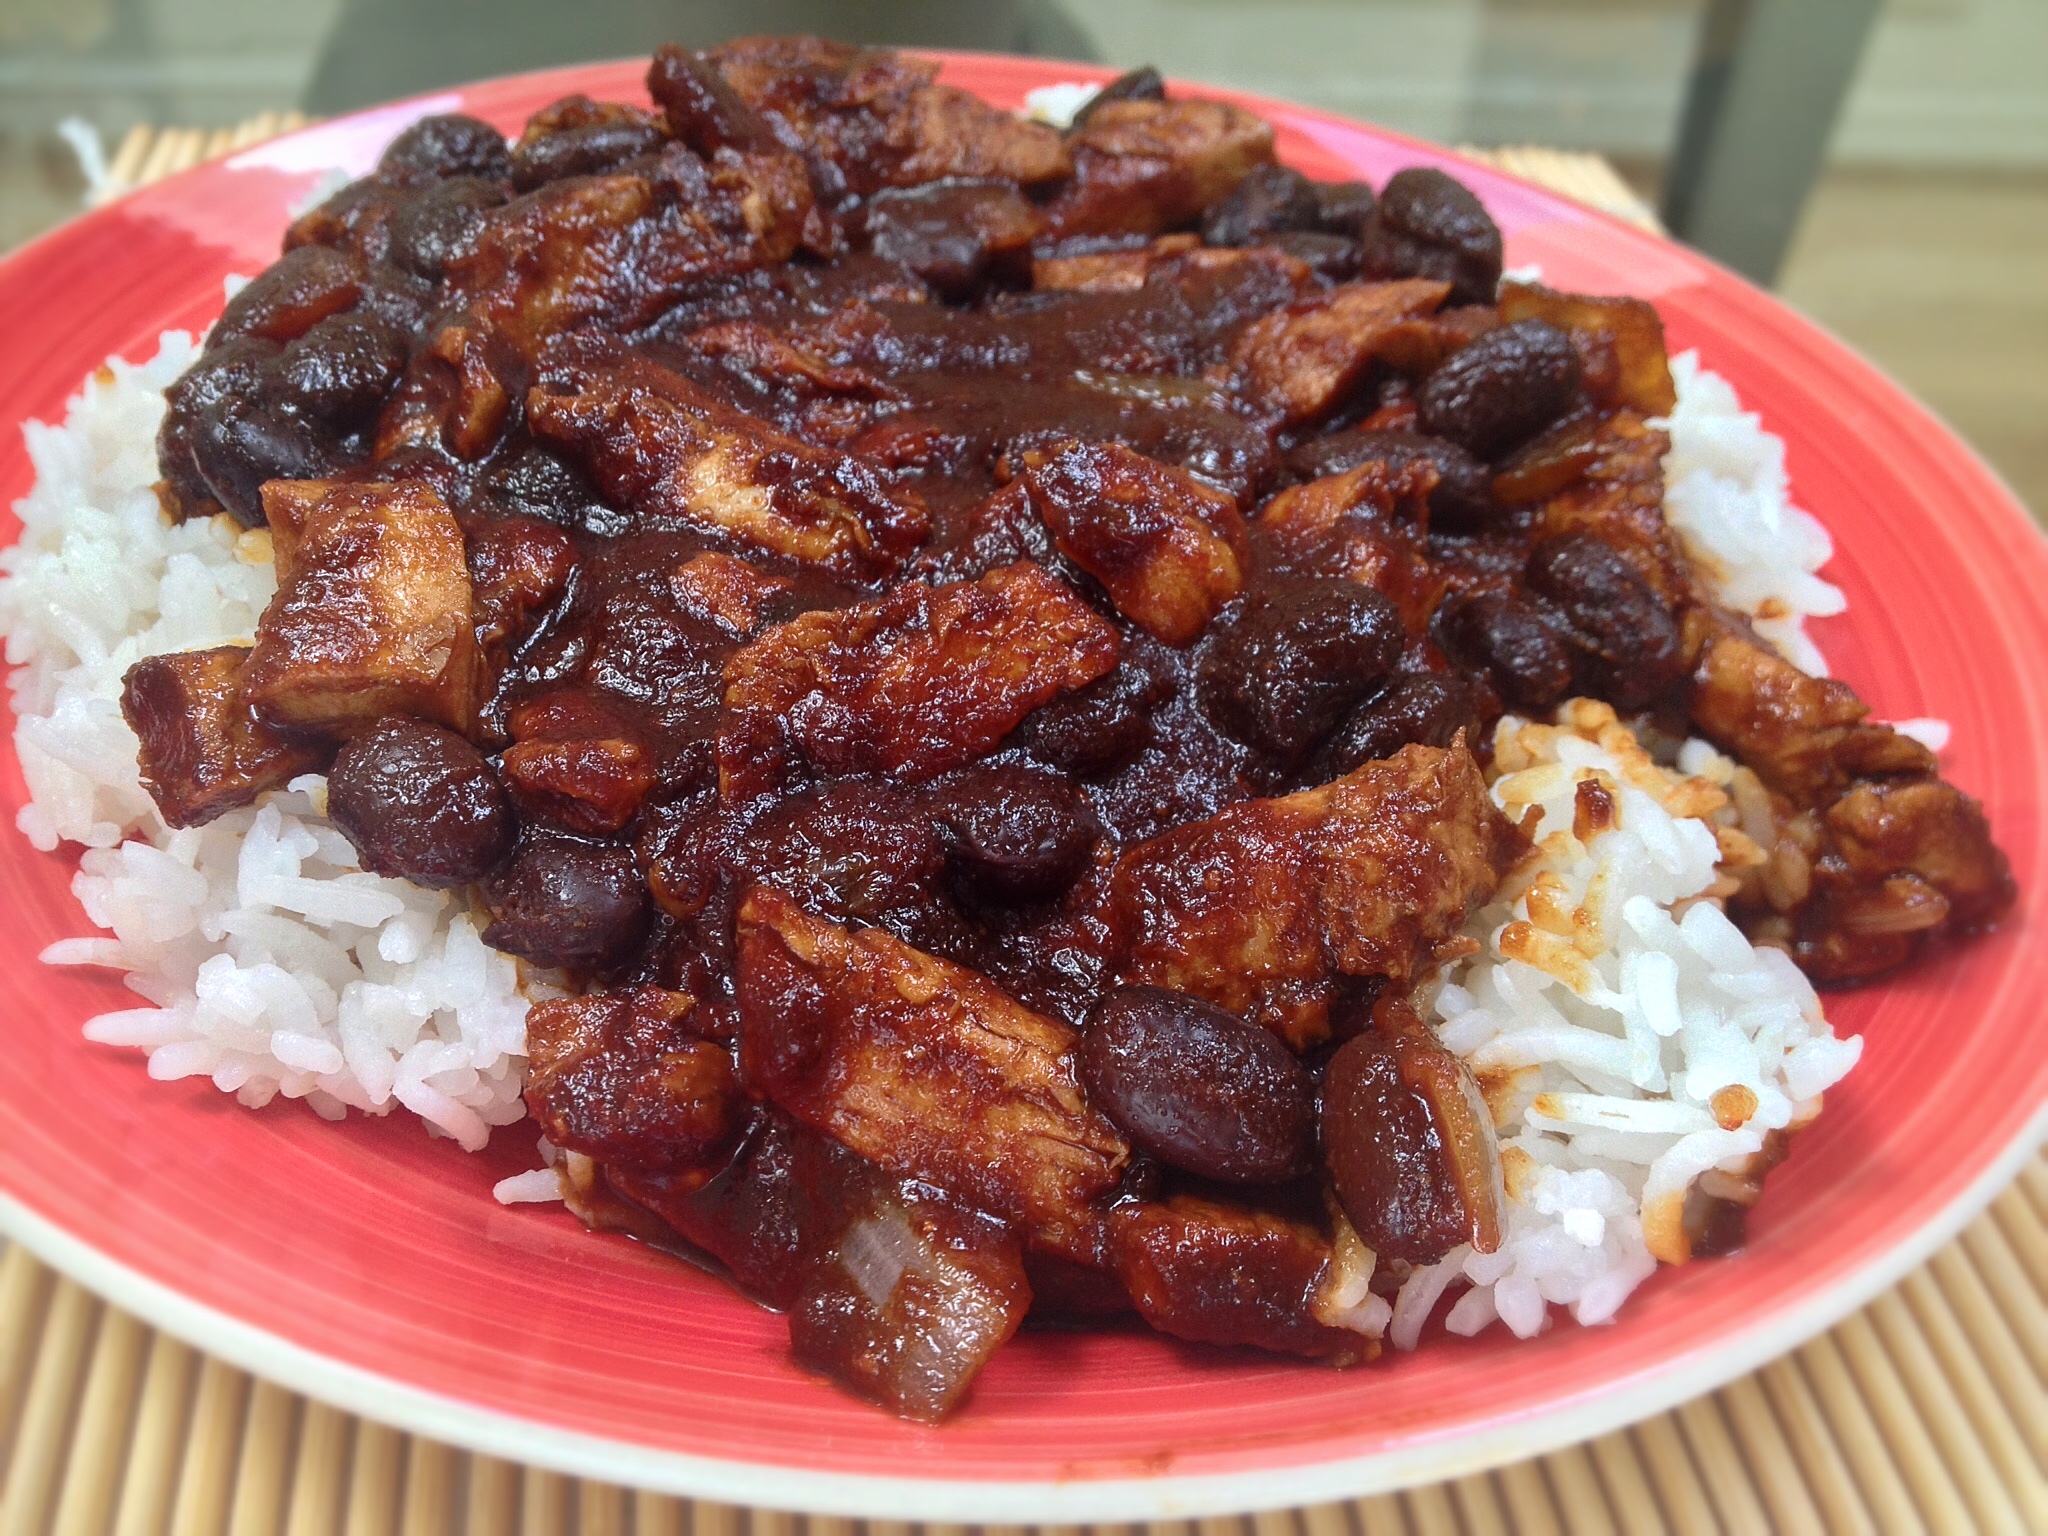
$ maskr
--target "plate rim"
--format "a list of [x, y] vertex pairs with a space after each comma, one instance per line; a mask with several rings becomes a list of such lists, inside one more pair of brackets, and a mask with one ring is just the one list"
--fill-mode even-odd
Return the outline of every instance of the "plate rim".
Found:
[[[1593, 1394], [1572, 1396], [1539, 1412], [1385, 1450], [1252, 1470], [1028, 1480], [937, 1475], [909, 1477], [812, 1470], [783, 1463], [692, 1455], [554, 1425], [416, 1386], [327, 1355], [184, 1294], [94, 1247], [0, 1190], [0, 1232], [77, 1283], [168, 1333], [249, 1372], [363, 1417], [521, 1463], [678, 1495], [804, 1513], [932, 1520], [1066, 1522], [1187, 1517], [1296, 1506], [1366, 1495], [1472, 1473], [1574, 1444], [1649, 1417], [1746, 1374], [1841, 1321], [1922, 1264], [1995, 1199], [2048, 1137], [2048, 1102], [2043, 1102], [1966, 1186], [1898, 1243], [1830, 1286], [1718, 1343]], [[1311, 116], [1517, 182], [1595, 222], [1680, 251], [1677, 244], [1445, 146], [1335, 113], [1232, 89], [1176, 80], [1170, 84], [1273, 110]], [[582, 76], [639, 62], [628, 57], [491, 77], [365, 109], [386, 114], [418, 102], [554, 76]], [[1107, 79], [1116, 73], [1104, 66], [992, 53], [904, 49], [931, 59], [1058, 71], [1047, 79]], [[1831, 331], [1799, 316], [1833, 346], [1891, 385], [2020, 506], [1997, 472], [1929, 408]], [[1754, 286], [1695, 251], [1684, 255], [1745, 289]], [[62, 234], [61, 225], [0, 260], [0, 281], [16, 256]], [[317, 133], [340, 118], [298, 132]]]

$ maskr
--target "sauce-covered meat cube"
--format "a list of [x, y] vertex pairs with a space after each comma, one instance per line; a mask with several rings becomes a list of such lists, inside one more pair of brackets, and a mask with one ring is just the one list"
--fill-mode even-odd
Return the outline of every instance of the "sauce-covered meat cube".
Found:
[[423, 482], [335, 486], [306, 514], [290, 553], [289, 572], [260, 620], [241, 686], [248, 701], [273, 722], [345, 735], [385, 714], [407, 714], [466, 732], [472, 728], [487, 678], [473, 629], [472, 591], [462, 530], [439, 496]]
[[1338, 977], [1382, 975], [1405, 981], [1432, 963], [1435, 945], [1456, 937], [1469, 913], [1486, 899], [1526, 845], [1492, 802], [1476, 762], [1461, 744], [1445, 751], [1413, 745], [1330, 784], [1281, 798], [1240, 803], [1202, 821], [1186, 823], [1123, 851], [1112, 875], [1112, 905], [1126, 945], [1121, 979], [1188, 993], [1263, 1024], [1301, 1050], [1326, 1039]]
[[1274, 145], [1272, 126], [1244, 109], [1214, 101], [1117, 100], [1100, 104], [1070, 138], [1075, 174], [1047, 208], [1052, 230], [1059, 235], [1122, 232], [1154, 233], [1191, 225], [1208, 205], [1225, 196], [1254, 167], [1273, 163]]
[[612, 356], [599, 348], [559, 356], [527, 401], [528, 416], [535, 434], [578, 459], [608, 498], [645, 518], [716, 528], [763, 550], [868, 579], [887, 574], [916, 547], [928, 529], [928, 514], [915, 493], [894, 488], [867, 462], [807, 445], [719, 400], [683, 377], [642, 358]]
[[1071, 440], [1047, 452], [1026, 454], [1023, 481], [1057, 551], [1100, 582], [1118, 611], [1167, 645], [1190, 644], [1241, 588], [1245, 533], [1235, 500], [1175, 467], [1164, 465], [1116, 444], [1086, 444]]
[[757, 886], [738, 910], [736, 943], [743, 1067], [749, 1080], [794, 1117], [898, 1175], [923, 1179], [1023, 1228], [1033, 1243], [1083, 1257], [1092, 1252], [1093, 1201], [1113, 1187], [1129, 1153], [1128, 1145], [1082, 1095], [1075, 1059], [1077, 1038], [1069, 1026], [1029, 1011], [972, 970], [914, 949], [881, 929], [852, 930], [812, 916], [779, 892]]
[[1436, 311], [1450, 291], [1446, 283], [1413, 278], [1396, 282], [1348, 285], [1279, 310], [1253, 323], [1238, 336], [1231, 356], [1243, 396], [1255, 406], [1289, 425], [1321, 418], [1361, 378], [1383, 339], [1399, 325]]
[[733, 1141], [742, 1126], [745, 1098], [726, 1047], [700, 1038], [688, 1026], [693, 999], [650, 986], [536, 1003], [528, 1012], [526, 1103], [553, 1145], [604, 1161], [651, 1169], [697, 1165]]
[[987, 753], [1036, 708], [1107, 673], [1117, 662], [1116, 630], [1062, 583], [1035, 565], [1019, 561], [980, 579], [933, 588], [908, 582], [876, 602], [845, 609], [813, 612], [770, 630], [728, 660], [725, 671], [725, 710], [718, 737], [721, 789], [728, 799], [743, 803], [786, 782], [799, 758], [831, 774], [881, 773], [906, 782], [924, 781]]
[[224, 645], [207, 650], [146, 657], [129, 668], [123, 679], [121, 710], [139, 740], [142, 781], [167, 823], [175, 827], [196, 826], [255, 798], [264, 790], [282, 787], [299, 774], [320, 771], [329, 752], [320, 742], [277, 729], [253, 712], [239, 685], [249, 649]]

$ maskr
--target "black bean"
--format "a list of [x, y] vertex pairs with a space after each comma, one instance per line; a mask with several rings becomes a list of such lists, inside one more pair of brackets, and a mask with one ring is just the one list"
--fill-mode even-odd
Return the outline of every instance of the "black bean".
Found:
[[1504, 1200], [1498, 1150], [1488, 1110], [1462, 1064], [1434, 1039], [1416, 1035], [1388, 1036], [1369, 1032], [1352, 1039], [1335, 1054], [1325, 1072], [1321, 1126], [1323, 1152], [1339, 1201], [1359, 1237], [1381, 1258], [1431, 1264], [1464, 1242], [1489, 1252], [1498, 1245]]
[[1294, 577], [1273, 580], [1252, 590], [1235, 612], [1212, 627], [1197, 656], [1201, 695], [1210, 714], [1225, 732], [1290, 764], [1303, 758], [1357, 702], [1373, 693], [1397, 662], [1403, 645], [1403, 627], [1392, 602], [1370, 586], [1334, 578]]
[[1578, 399], [1582, 365], [1568, 335], [1542, 320], [1524, 320], [1488, 331], [1447, 358], [1426, 378], [1418, 394], [1418, 423], [1424, 431], [1454, 441], [1484, 459], [1496, 459], [1567, 413]]
[[1371, 187], [1363, 182], [1313, 183], [1318, 209], [1318, 226], [1328, 232], [1357, 238], [1361, 236], [1372, 214], [1376, 201]]
[[1368, 461], [1383, 461], [1398, 469], [1422, 459], [1436, 467], [1439, 481], [1428, 497], [1431, 528], [1449, 532], [1472, 532], [1496, 522], [1502, 513], [1491, 495], [1491, 473], [1485, 464], [1455, 443], [1421, 433], [1351, 429], [1308, 439], [1288, 453], [1288, 466], [1303, 480], [1344, 473]]
[[282, 343], [303, 334], [320, 320], [354, 307], [360, 295], [365, 266], [354, 256], [328, 246], [308, 245], [291, 250], [245, 286], [227, 304], [212, 333], [210, 347], [236, 336], [251, 335]]
[[494, 769], [475, 746], [453, 731], [400, 716], [386, 716], [341, 748], [329, 776], [329, 815], [357, 850], [366, 869], [438, 888], [465, 884], [485, 877], [509, 853], [515, 832], [511, 805]]
[[1460, 728], [1468, 731], [1468, 742], [1477, 739], [1478, 711], [1472, 688], [1460, 678], [1444, 673], [1427, 673], [1400, 679], [1382, 695], [1353, 712], [1334, 732], [1316, 757], [1317, 776], [1324, 780], [1339, 778], [1364, 764], [1389, 758], [1408, 744], [1447, 748]]
[[1200, 227], [1203, 240], [1209, 245], [1238, 247], [1252, 243], [1258, 236], [1283, 231], [1304, 231], [1318, 228], [1319, 208], [1313, 185], [1299, 172], [1277, 165], [1255, 166], [1226, 194], [1203, 211]]
[[1080, 873], [1101, 834], [1087, 801], [1063, 778], [1020, 766], [978, 765], [948, 776], [933, 786], [934, 808], [946, 832], [949, 857], [959, 877], [972, 894], [1000, 903], [1048, 899], [1065, 890]]
[[388, 259], [399, 267], [426, 279], [439, 279], [451, 261], [470, 252], [488, 211], [505, 203], [508, 194], [501, 183], [463, 175], [442, 180], [408, 201], [392, 218]]
[[517, 143], [510, 154], [513, 185], [524, 192], [565, 177], [600, 174], [639, 156], [655, 152], [666, 140], [659, 128], [650, 122], [627, 117], [616, 117], [558, 129]]
[[1080, 1050], [1080, 1073], [1090, 1096], [1139, 1146], [1164, 1162], [1206, 1178], [1245, 1184], [1278, 1183], [1307, 1170], [1314, 1141], [1314, 1084], [1307, 1069], [1274, 1034], [1206, 1002], [1164, 989], [1129, 985], [1107, 992], [1090, 1012]]
[[616, 844], [589, 842], [562, 834], [530, 833], [521, 839], [512, 860], [484, 883], [481, 894], [493, 920], [483, 934], [484, 943], [547, 967], [592, 968], [623, 958], [644, 935], [651, 913], [650, 895], [633, 850]]
[[1134, 640], [1116, 669], [1082, 689], [1065, 694], [1028, 716], [1011, 739], [1041, 762], [1081, 779], [1100, 778], [1129, 763], [1150, 745], [1154, 737], [1153, 712], [1175, 692], [1175, 679], [1160, 648]]
[[478, 119], [458, 114], [426, 116], [400, 133], [387, 147], [379, 161], [378, 174], [389, 181], [412, 183], [454, 176], [471, 176], [500, 180], [510, 176], [510, 158], [506, 141], [496, 129]]
[[271, 479], [318, 479], [340, 466], [340, 442], [284, 403], [275, 403], [258, 395], [233, 394], [209, 404], [197, 413], [188, 441], [192, 461], [212, 498], [246, 527], [259, 527], [265, 520], [259, 488]]
[[530, 445], [489, 471], [480, 488], [485, 500], [503, 513], [534, 517], [560, 526], [614, 538], [632, 527], [632, 520], [624, 513], [603, 503], [594, 485], [575, 468], [537, 446]]
[[1098, 107], [1117, 101], [1163, 101], [1166, 95], [1163, 77], [1155, 67], [1147, 65], [1126, 72], [1107, 83], [1075, 113], [1071, 127], [1080, 128]]
[[1623, 708], [1641, 708], [1675, 681], [1684, 668], [1678, 624], [1662, 599], [1622, 556], [1600, 540], [1586, 535], [1570, 535], [1543, 541], [1529, 557], [1524, 579], [1531, 590], [1548, 601], [1582, 653], [1582, 670], [1587, 690]]
[[1419, 277], [1451, 282], [1451, 304], [1491, 304], [1496, 297], [1502, 266], [1502, 234], [1477, 198], [1463, 185], [1437, 169], [1415, 167], [1396, 173], [1383, 188], [1364, 234], [1364, 268], [1368, 276], [1380, 278]]
[[1260, 236], [1254, 241], [1257, 245], [1278, 250], [1301, 261], [1319, 276], [1333, 282], [1347, 281], [1358, 276], [1362, 249], [1355, 238], [1310, 229], [1306, 231], [1280, 231]]
[[1506, 593], [1490, 591], [1445, 604], [1438, 622], [1438, 636], [1446, 651], [1463, 663], [1488, 672], [1507, 703], [1522, 709], [1540, 709], [1560, 701], [1570, 689], [1574, 673], [1574, 651], [1553, 622], [1534, 605]]
[[328, 317], [286, 346], [278, 361], [278, 378], [290, 400], [321, 421], [344, 428], [357, 427], [373, 416], [407, 361], [405, 341], [395, 328], [372, 315], [358, 313]]

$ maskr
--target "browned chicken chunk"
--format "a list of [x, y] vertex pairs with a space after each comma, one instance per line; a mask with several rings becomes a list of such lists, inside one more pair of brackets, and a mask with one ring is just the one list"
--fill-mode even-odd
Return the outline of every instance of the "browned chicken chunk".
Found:
[[830, 774], [881, 773], [909, 782], [924, 781], [984, 754], [1038, 707], [1109, 672], [1119, 655], [1115, 630], [1062, 583], [1035, 565], [1019, 561], [977, 580], [933, 588], [909, 582], [875, 602], [848, 609], [812, 612], [769, 631], [727, 661], [725, 711], [717, 739], [722, 794], [741, 803], [781, 785], [791, 773], [793, 755]]
[[168, 825], [177, 827], [197, 826], [302, 774], [322, 770], [330, 750], [319, 741], [278, 730], [254, 713], [240, 689], [240, 676], [250, 652], [246, 647], [226, 646], [143, 658], [123, 676], [121, 713], [139, 740], [142, 780]]
[[386, 714], [407, 714], [466, 732], [472, 728], [488, 680], [473, 629], [472, 590], [462, 531], [438, 495], [422, 482], [333, 486], [304, 518], [291, 554], [289, 571], [258, 624], [255, 645], [240, 678], [244, 695], [268, 720], [344, 736]]
[[1112, 875], [1112, 907], [1125, 944], [1122, 978], [1198, 996], [1271, 1028], [1299, 1050], [1328, 1038], [1331, 1001], [1340, 977], [1386, 976], [1403, 982], [1434, 963], [1435, 946], [1452, 939], [1526, 845], [1494, 805], [1475, 761], [1461, 744], [1447, 750], [1412, 746], [1330, 784], [1293, 795], [1232, 806], [1205, 821], [1186, 823], [1123, 852]]
[[669, 370], [635, 356], [592, 366], [572, 357], [554, 363], [527, 401], [529, 419], [535, 434], [576, 454], [606, 494], [643, 517], [717, 528], [761, 549], [867, 579], [886, 574], [925, 536], [929, 518], [916, 494], [897, 490], [861, 460], [809, 446], [730, 406]]
[[1232, 358], [1245, 399], [1289, 425], [1323, 416], [1365, 371], [1381, 341], [1399, 325], [1437, 310], [1451, 289], [1447, 283], [1408, 278], [1396, 282], [1348, 285], [1266, 316], [1250, 325], [1236, 340]]
[[1112, 1188], [1129, 1155], [1128, 1146], [1106, 1119], [1086, 1103], [1076, 1075], [1074, 1032], [1062, 1023], [1031, 1012], [974, 971], [914, 949], [881, 929], [852, 930], [811, 916], [779, 892], [757, 886], [739, 908], [735, 938], [743, 1065], [748, 1077], [790, 1114], [892, 1172], [928, 1181], [1021, 1226], [1033, 1243], [1083, 1260], [1092, 1255], [1097, 1219], [1089, 1203]]
[[1156, 233], [1191, 224], [1206, 205], [1226, 194], [1255, 166], [1273, 163], [1273, 138], [1271, 125], [1241, 108], [1214, 101], [1125, 101], [1101, 103], [1070, 138], [1075, 176], [1047, 208], [1055, 234]]
[[528, 1012], [526, 1103], [546, 1136], [557, 1147], [599, 1159], [653, 1169], [695, 1165], [732, 1143], [742, 1126], [745, 1097], [727, 1048], [701, 1038], [687, 1027], [694, 1004], [690, 997], [649, 986], [602, 994], [539, 1002]]
[[1234, 499], [1187, 474], [1115, 444], [1085, 444], [1072, 440], [1048, 452], [1028, 454], [1022, 482], [1056, 549], [1101, 584], [1118, 611], [1158, 639], [1173, 646], [1189, 645], [1242, 586], [1243, 523]]

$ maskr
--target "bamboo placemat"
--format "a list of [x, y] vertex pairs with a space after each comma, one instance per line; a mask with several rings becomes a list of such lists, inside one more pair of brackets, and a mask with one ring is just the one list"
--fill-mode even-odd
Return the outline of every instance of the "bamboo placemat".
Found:
[[[1606, 1438], [1489, 1473], [1392, 1495], [1273, 1514], [1116, 1529], [1120, 1536], [1547, 1536], [1557, 1533], [1868, 1532], [2048, 1532], [2048, 1159], [2037, 1159], [1995, 1205], [1925, 1267], [1828, 1334], [1728, 1387]], [[17, 1247], [0, 1262], [0, 1536], [640, 1536], [913, 1536], [909, 1524], [802, 1517], [686, 1501], [524, 1468], [354, 1418], [205, 1357], [62, 1279]], [[927, 1526], [923, 1536], [967, 1536], [961, 1527]]]
[[[1729, 1387], [1603, 1439], [1480, 1475], [1365, 1500], [1249, 1517], [1114, 1528], [1128, 1536], [1609, 1536], [1743, 1532], [2048, 1532], [2048, 1160], [2037, 1159], [1981, 1219], [1919, 1271], [1831, 1332]], [[802, 1517], [681, 1500], [521, 1467], [352, 1417], [227, 1366], [101, 1302], [17, 1248], [0, 1255], [0, 1536], [629, 1536], [914, 1536], [909, 1524]], [[134, 128], [108, 163], [109, 196], [299, 125], [292, 114], [266, 114], [233, 130]], [[1470, 154], [1648, 228], [1656, 219], [1600, 157], [1520, 145]], [[961, 1527], [928, 1526], [920, 1536], [966, 1536]]]

